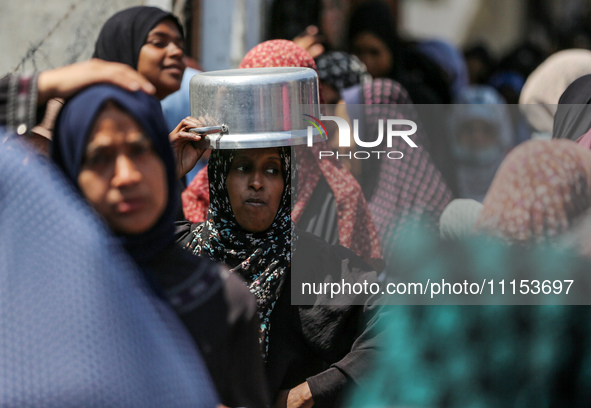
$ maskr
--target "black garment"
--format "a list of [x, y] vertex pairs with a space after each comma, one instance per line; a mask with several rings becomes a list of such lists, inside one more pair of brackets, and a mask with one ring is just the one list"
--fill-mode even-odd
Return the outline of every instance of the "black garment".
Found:
[[[173, 244], [150, 260], [149, 267], [158, 286], [164, 289], [167, 297], [197, 344], [218, 392], [222, 403], [230, 407], [249, 407], [256, 408], [269, 406], [269, 398], [257, 335], [258, 329], [257, 304], [242, 280], [235, 274], [231, 274], [226, 267], [193, 255], [176, 244]], [[179, 234], [188, 233], [190, 225], [186, 222], [178, 224]]]
[[576, 141], [580, 137], [588, 132], [591, 127], [591, 75], [586, 75], [574, 81], [564, 92], [560, 97], [555, 116], [553, 130], [552, 138], [564, 138]]
[[[363, 306], [302, 306], [292, 305], [291, 290], [298, 290], [301, 282], [339, 281], [348, 275], [358, 280], [377, 281], [376, 275], [365, 262], [351, 251], [339, 245], [330, 245], [314, 235], [298, 229], [293, 262], [297, 269], [293, 280], [289, 269], [281, 294], [271, 315], [269, 338], [269, 348], [266, 370], [270, 394], [274, 402], [281, 390], [289, 389], [307, 381], [314, 399], [314, 407], [338, 407], [342, 401], [343, 391], [358, 382], [368, 368], [379, 342], [377, 329], [379, 314], [373, 298], [355, 299], [355, 303], [364, 303]], [[179, 244], [187, 247], [193, 239], [192, 232], [199, 224], [194, 224], [189, 228], [177, 229]]]
[[145, 43], [148, 33], [159, 23], [165, 19], [170, 20], [176, 24], [182, 36], [183, 32], [182, 26], [176, 17], [172, 14], [155, 7], [139, 6], [126, 9], [115, 14], [107, 20], [103, 26], [95, 44], [95, 50], [93, 54], [93, 58], [99, 58], [107, 61], [124, 63], [137, 70], [139, 54], [141, 49]]
[[310, 199], [299, 220], [298, 225], [302, 230], [309, 232], [325, 240], [330, 244], [338, 244], [339, 238], [336, 202], [333, 193], [324, 177], [320, 177], [317, 186], [314, 190]]
[[[276, 395], [280, 390], [292, 388], [304, 381], [308, 382], [314, 401], [314, 407], [338, 407], [342, 405], [343, 392], [356, 385], [366, 372], [379, 345], [378, 321], [380, 317], [379, 308], [375, 303], [377, 299], [364, 294], [349, 298], [346, 306], [334, 305], [323, 295], [312, 295], [308, 303], [315, 306], [292, 306], [292, 293], [301, 293], [301, 283], [339, 282], [343, 279], [360, 282], [366, 280], [370, 283], [377, 282], [377, 275], [365, 261], [348, 249], [338, 245], [330, 245], [312, 234], [296, 229], [297, 238], [290, 273], [286, 280], [284, 289], [271, 318], [272, 323], [267, 370], [271, 395]], [[318, 305], [321, 301], [326, 306]]]

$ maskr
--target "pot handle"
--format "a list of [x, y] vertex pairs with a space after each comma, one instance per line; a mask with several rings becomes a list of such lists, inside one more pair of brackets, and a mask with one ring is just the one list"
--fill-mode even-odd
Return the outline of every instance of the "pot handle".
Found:
[[223, 124], [219, 126], [213, 126], [194, 128], [188, 129], [189, 131], [197, 134], [204, 135], [218, 133], [227, 133], [228, 131], [228, 126], [225, 124]]

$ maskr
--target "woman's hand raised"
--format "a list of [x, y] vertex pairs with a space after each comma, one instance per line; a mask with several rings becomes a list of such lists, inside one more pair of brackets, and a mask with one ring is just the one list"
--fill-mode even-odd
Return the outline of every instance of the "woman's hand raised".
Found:
[[195, 148], [192, 143], [201, 140], [202, 136], [189, 131], [190, 128], [202, 127], [206, 125], [204, 120], [200, 120], [189, 116], [182, 120], [170, 134], [169, 137], [175, 156], [177, 167], [177, 176], [179, 179], [187, 174], [194, 167], [205, 151], [206, 149]]

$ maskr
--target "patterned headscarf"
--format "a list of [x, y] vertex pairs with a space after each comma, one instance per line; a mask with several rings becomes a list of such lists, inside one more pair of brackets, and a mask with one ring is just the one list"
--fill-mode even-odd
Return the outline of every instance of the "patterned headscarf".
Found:
[[360, 84], [364, 79], [370, 77], [365, 65], [354, 55], [338, 51], [323, 53], [316, 59], [316, 63], [318, 71], [319, 80], [334, 87], [339, 92], [352, 86]]
[[591, 206], [591, 152], [568, 140], [553, 140], [551, 141], [529, 141], [518, 146], [509, 154], [502, 164], [483, 202], [484, 207], [476, 223], [476, 228], [513, 241], [542, 241], [554, 238], [571, 228], [576, 218]]
[[[319, 159], [319, 151], [331, 150], [327, 142], [320, 142], [311, 147], [299, 146], [295, 148], [299, 172], [299, 185], [298, 196], [292, 212], [292, 218], [295, 223], [300, 219], [321, 177], [325, 178], [335, 198], [337, 211], [339, 239], [339, 244], [350, 249], [368, 261], [382, 259], [381, 245], [361, 188], [355, 178], [339, 161], [332, 157]], [[308, 52], [291, 41], [283, 40], [272, 40], [257, 45], [243, 59], [240, 68], [282, 67], [308, 67], [316, 70], [315, 62]], [[183, 194], [183, 206], [187, 219], [196, 222], [202, 222], [209, 200], [208, 181], [205, 170], [202, 170]], [[322, 93], [319, 98], [322, 104]]]
[[[392, 160], [385, 158], [365, 162], [361, 182], [367, 194], [369, 207], [380, 237], [385, 248], [390, 248], [393, 235], [397, 226], [405, 222], [413, 215], [429, 215], [432, 225], [436, 225], [443, 210], [453, 197], [439, 171], [433, 163], [429, 154], [424, 148], [425, 140], [421, 133], [421, 124], [417, 124], [417, 133], [411, 138], [419, 147], [412, 148], [400, 138], [393, 138], [392, 147], [380, 146], [378, 150], [403, 152], [404, 156], [401, 160]], [[408, 119], [418, 122], [415, 111], [405, 89], [397, 82], [387, 79], [375, 79], [364, 84], [365, 112], [367, 135], [378, 135], [377, 127], [379, 119]]]
[[265, 359], [268, 351], [270, 324], [270, 316], [281, 292], [282, 286], [291, 265], [291, 246], [294, 239], [293, 224], [291, 220], [291, 198], [295, 193], [295, 187], [292, 183], [290, 147], [279, 148], [284, 183], [284, 187], [278, 211], [271, 226], [263, 232], [254, 233], [244, 230], [237, 222], [230, 204], [226, 183], [228, 173], [235, 155], [235, 150], [213, 150], [209, 161], [208, 172], [210, 183], [211, 201], [206, 222], [198, 227], [194, 232], [195, 237], [189, 245], [194, 254], [208, 257], [213, 260], [225, 262], [235, 272], [241, 275], [246, 281], [251, 292], [255, 295], [258, 305], [258, 313], [261, 324], [260, 331], [260, 343], [262, 352]]

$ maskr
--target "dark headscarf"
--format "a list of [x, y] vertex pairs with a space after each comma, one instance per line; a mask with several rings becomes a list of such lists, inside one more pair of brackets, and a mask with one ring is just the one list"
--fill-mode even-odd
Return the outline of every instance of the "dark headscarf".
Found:
[[93, 58], [99, 58], [107, 61], [124, 63], [137, 70], [139, 55], [149, 33], [157, 24], [166, 19], [170, 20], [176, 24], [182, 37], [184, 35], [182, 27], [178, 19], [172, 14], [155, 7], [141, 6], [137, 6], [126, 9], [115, 14], [104, 23], [95, 45], [95, 50], [93, 54]]
[[361, 3], [351, 14], [348, 32], [348, 41], [350, 47], [357, 36], [363, 33], [369, 33], [374, 35], [384, 42], [392, 54], [394, 67], [391, 73], [392, 78], [398, 76], [398, 69], [396, 56], [400, 53], [401, 41], [397, 33], [397, 26], [393, 16], [393, 12], [387, 3], [381, 0], [372, 0]]
[[561, 96], [557, 108], [554, 120], [553, 133], [552, 138], [565, 138], [575, 141], [579, 138], [587, 133], [591, 128], [591, 105], [591, 87], [591, 75], [586, 75], [579, 78], [569, 85]]
[[369, 74], [365, 65], [354, 55], [338, 51], [324, 53], [317, 58], [316, 62], [319, 80], [329, 85], [333, 86], [336, 90], [340, 92], [344, 89], [360, 84], [364, 78], [368, 78]]
[[468, 70], [464, 57], [457, 47], [446, 41], [437, 39], [421, 41], [416, 48], [441, 67], [446, 74], [451, 83], [451, 89], [452, 97], [457, 97], [463, 88], [468, 85], [469, 81]]
[[133, 235], [124, 235], [120, 237], [123, 244], [134, 259], [141, 264], [162, 250], [174, 240], [174, 221], [179, 203], [176, 191], [176, 169], [175, 162], [168, 138], [168, 132], [158, 100], [140, 91], [132, 93], [111, 85], [104, 84], [90, 87], [78, 94], [65, 104], [57, 120], [53, 138], [52, 158], [64, 172], [69, 180], [78, 188], [78, 180], [90, 131], [96, 118], [107, 102], [112, 101], [120, 108], [133, 117], [142, 128], [165, 166], [168, 188], [168, 198], [167, 205], [161, 217], [151, 229], [144, 233]]
[[348, 36], [350, 47], [357, 36], [363, 33], [373, 34], [386, 44], [392, 55], [392, 68], [387, 77], [395, 80], [402, 84], [408, 92], [414, 104], [446, 104], [451, 103], [451, 82], [442, 68], [428, 57], [418, 50], [416, 44], [401, 38], [397, 32], [397, 26], [390, 6], [383, 0], [371, 0], [361, 3], [351, 14]]
[[195, 237], [190, 245], [195, 254], [208, 257], [213, 260], [224, 262], [243, 277], [257, 300], [259, 318], [261, 323], [260, 336], [261, 349], [265, 360], [268, 349], [268, 335], [270, 328], [270, 315], [280, 294], [282, 286], [291, 265], [291, 246], [294, 240], [291, 216], [291, 198], [295, 196], [295, 186], [292, 182], [290, 147], [279, 148], [283, 171], [284, 188], [279, 208], [274, 220], [270, 227], [263, 232], [253, 233], [244, 230], [236, 221], [230, 202], [226, 185], [226, 179], [235, 155], [235, 150], [213, 150], [209, 160], [208, 171], [211, 203], [209, 207], [207, 221], [195, 230]]

